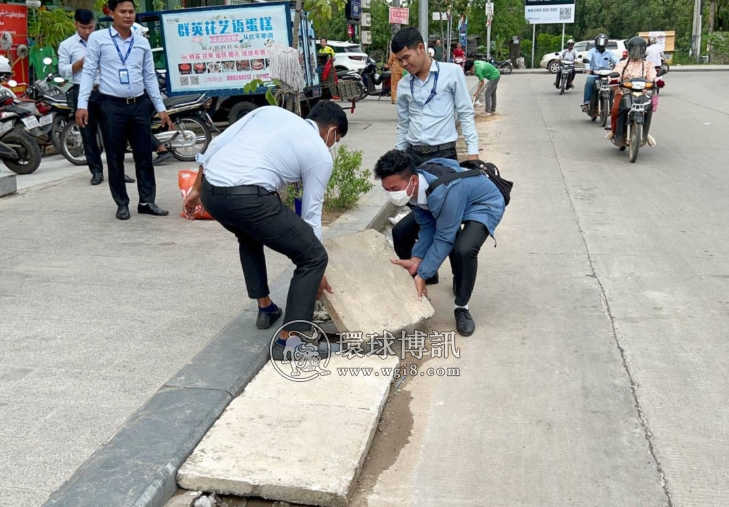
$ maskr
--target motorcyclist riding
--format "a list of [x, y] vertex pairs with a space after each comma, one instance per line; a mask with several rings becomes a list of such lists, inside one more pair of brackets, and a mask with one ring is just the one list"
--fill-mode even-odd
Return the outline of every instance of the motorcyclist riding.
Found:
[[[620, 74], [620, 81], [625, 81], [630, 79], [639, 78], [645, 79], [648, 83], [656, 81], [656, 71], [652, 64], [645, 59], [647, 44], [643, 38], [637, 36], [630, 39], [627, 46], [628, 52], [628, 58], [618, 63], [613, 71]], [[612, 113], [611, 131], [606, 135], [606, 139], [621, 138], [624, 134], [625, 115], [628, 111], [624, 109], [620, 109], [622, 94], [620, 90], [616, 90]], [[656, 146], [656, 141], [649, 133], [650, 125], [652, 117], [652, 110], [649, 110], [646, 116], [644, 126], [647, 141], [650, 146]]]
[[582, 108], [584, 113], [588, 110], [592, 94], [594, 90], [594, 82], [599, 78], [591, 73], [596, 70], [610, 70], [610, 64], [615, 65], [619, 62], [618, 57], [610, 51], [607, 52], [608, 36], [604, 34], [599, 34], [595, 39], [595, 47], [588, 52], [586, 59], [589, 60], [589, 70], [587, 71], [590, 75], [587, 76], [584, 92], [584, 99]]
[[[567, 41], [567, 49], [562, 51], [559, 58], [560, 62], [572, 62], [574, 63], [577, 57], [577, 53], [574, 49], [575, 42], [572, 38]], [[573, 88], [573, 82], [575, 75], [575, 71], [574, 67], [570, 70], [570, 74], [567, 85], [568, 88]], [[555, 85], [558, 89], [560, 88], [561, 72], [561, 68], [557, 73]]]

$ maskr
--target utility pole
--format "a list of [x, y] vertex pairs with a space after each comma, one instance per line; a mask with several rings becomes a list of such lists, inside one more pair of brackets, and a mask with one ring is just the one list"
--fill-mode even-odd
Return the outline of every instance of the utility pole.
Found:
[[487, 0], [486, 6], [487, 28], [487, 59], [491, 58], [490, 48], [491, 44], [491, 28], [493, 13], [493, 5], [491, 0]]
[[[392, 37], [401, 29], [401, 25], [399, 24], [393, 24], [392, 23], [391, 28]], [[392, 6], [395, 7], [400, 7], [401, 3], [400, 4], [400, 0], [393, 0], [392, 2]]]
[[426, 51], [429, 46], [429, 33], [428, 35], [429, 20], [428, 15], [429, 11], [428, 4], [428, 0], [419, 0], [419, 30], [423, 38], [425, 45]]
[[700, 63], [702, 22], [702, 0], [695, 0], [693, 23], [692, 46], [692, 50], [695, 54], [697, 63]]

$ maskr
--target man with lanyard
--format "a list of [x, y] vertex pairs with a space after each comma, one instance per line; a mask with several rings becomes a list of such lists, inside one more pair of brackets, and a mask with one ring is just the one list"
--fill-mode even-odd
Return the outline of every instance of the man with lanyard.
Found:
[[[268, 283], [264, 246], [287, 256], [296, 266], [288, 292], [284, 329], [273, 346], [273, 359], [280, 360], [290, 331], [309, 332], [317, 299], [324, 290], [331, 291], [324, 275], [329, 258], [321, 242], [321, 216], [324, 197], [333, 168], [333, 160], [329, 151], [348, 133], [347, 115], [337, 103], [321, 100], [313, 107], [306, 120], [282, 108], [271, 106], [260, 107], [228, 128], [212, 142], [206, 152], [198, 156], [200, 168], [193, 188], [183, 203], [187, 219], [192, 219], [199, 204], [224, 227], [238, 238], [240, 257], [249, 298], [257, 300], [259, 309], [256, 325], [259, 329], [267, 329], [282, 315], [282, 311], [271, 301]], [[302, 212], [300, 217], [280, 200], [278, 192], [288, 184], [303, 182]]]
[[[87, 46], [88, 38], [95, 28], [93, 11], [86, 9], [77, 9], [74, 14], [76, 33], [59, 44], [58, 52], [59, 58], [59, 72], [62, 77], [72, 80], [72, 87], [74, 111], [77, 107], [81, 80]], [[99, 79], [97, 74], [89, 101], [88, 128], [81, 129], [81, 135], [87, 162], [92, 176], [91, 185], [100, 185], [103, 181], [103, 165], [101, 159], [101, 151], [97, 139], [99, 112], [99, 95], [98, 91]], [[134, 183], [135, 180], [124, 174], [125, 183]]]
[[[569, 39], [567, 43], [567, 49], [563, 50], [560, 55], [560, 62], [570, 62], [574, 64], [577, 57], [577, 53], [574, 49], [574, 45], [575, 43], [573, 39]], [[568, 79], [567, 88], [574, 88], [573, 82], [575, 75], [575, 69], [573, 64], [570, 70], [570, 74]], [[555, 84], [556, 88], [560, 89], [561, 73], [561, 69], [557, 72]]]
[[595, 39], [595, 47], [589, 51], [586, 58], [589, 62], [588, 77], [587, 76], [584, 92], [584, 99], [582, 108], [583, 112], [587, 112], [589, 108], [592, 95], [594, 91], [594, 84], [598, 77], [590, 73], [596, 70], [610, 70], [610, 64], [615, 65], [619, 62], [618, 57], [611, 51], [607, 51], [608, 37], [604, 34], [599, 34]]
[[112, 196], [118, 207], [116, 217], [121, 220], [130, 219], [129, 198], [124, 183], [124, 163], [127, 141], [131, 142], [135, 163], [139, 196], [138, 213], [164, 217], [168, 212], [155, 205], [156, 185], [152, 157], [150, 101], [154, 104], [162, 122], [170, 129], [175, 129], [165, 110], [154, 68], [151, 50], [148, 40], [142, 36], [135, 36], [132, 30], [136, 14], [134, 3], [130, 0], [109, 0], [108, 4], [113, 20], [113, 25], [107, 29], [90, 34], [80, 89], [76, 119], [81, 128], [88, 128], [88, 105], [97, 71], [100, 68], [101, 121], [109, 171], [109, 182]]
[[[463, 71], [459, 65], [433, 60], [427, 53], [422, 36], [414, 27], [406, 27], [397, 32], [391, 43], [391, 49], [403, 68], [409, 75], [400, 80], [397, 91], [398, 120], [396, 149], [407, 152], [418, 166], [434, 158], [443, 158], [457, 160], [456, 143], [458, 136], [456, 121], [460, 124], [468, 149], [468, 160], [478, 160], [478, 137], [475, 124], [475, 113]], [[393, 229], [397, 255], [402, 259], [409, 259], [418, 236], [419, 226], [412, 213], [401, 220]], [[431, 284], [438, 283], [437, 271], [426, 283]]]

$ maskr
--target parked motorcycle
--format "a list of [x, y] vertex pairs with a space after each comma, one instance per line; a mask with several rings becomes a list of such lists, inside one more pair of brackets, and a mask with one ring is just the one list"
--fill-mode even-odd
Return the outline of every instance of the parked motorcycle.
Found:
[[37, 121], [33, 114], [14, 105], [14, 97], [5, 95], [0, 101], [0, 158], [10, 170], [18, 174], [29, 174], [35, 171], [40, 166], [42, 154], [38, 145], [25, 131], [25, 121], [33, 120]]
[[[617, 83], [625, 91], [620, 104], [620, 111], [627, 111], [627, 114], [620, 115], [624, 120], [621, 137], [613, 136], [612, 143], [622, 151], [629, 148], [629, 157], [632, 164], [637, 160], [640, 148], [647, 143], [650, 124], [650, 115], [653, 110], [652, 101], [652, 96], [656, 87], [655, 83], [649, 82], [644, 79], [634, 78]], [[610, 74], [610, 78], [617, 81], [621, 75], [614, 72]]]
[[501, 61], [497, 61], [493, 56], [487, 61], [494, 66], [499, 70], [501, 74], [505, 74], [507, 75], [513, 73], [513, 65], [510, 59], [508, 59]]
[[[195, 94], [171, 97], [164, 99], [165, 106], [170, 119], [175, 123], [177, 130], [170, 131], [162, 130], [163, 126], [158, 114], [153, 117], [152, 124], [152, 132], [157, 140], [165, 146], [177, 160], [190, 162], [195, 160], [197, 155], [205, 150], [212, 139], [212, 121], [207, 112], [212, 105], [212, 99], [203, 94]], [[70, 162], [75, 165], [86, 165], [86, 158], [80, 129], [73, 118], [65, 127], [61, 135], [60, 143], [62, 155]], [[103, 141], [100, 130], [97, 134], [99, 145], [103, 151]]]
[[[378, 68], [375, 60], [369, 58], [366, 67], [361, 72], [362, 79], [364, 83], [367, 96], [378, 96], [378, 100], [383, 96], [390, 96], [391, 94], [390, 81], [391, 73], [385, 66], [385, 70]], [[377, 85], [382, 85], [380, 90], [375, 89]]]
[[[356, 103], [366, 97], [368, 93], [363, 78], [362, 74], [358, 71], [352, 70], [348, 71], [346, 70], [337, 71], [337, 79], [340, 81], [349, 81], [355, 83], [359, 92], [358, 96], [354, 100]], [[340, 99], [344, 101], [349, 102], [348, 100]]]
[[568, 88], [568, 84], [570, 76], [574, 71], [575, 66], [574, 62], [568, 61], [564, 61], [560, 63], [560, 86], [559, 84], [560, 91], [560, 95], [563, 95]]

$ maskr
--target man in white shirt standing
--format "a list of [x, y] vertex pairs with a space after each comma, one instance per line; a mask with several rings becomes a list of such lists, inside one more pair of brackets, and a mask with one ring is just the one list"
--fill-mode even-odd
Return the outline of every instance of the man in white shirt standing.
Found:
[[[305, 120], [285, 109], [273, 106], [264, 106], [253, 111], [227, 129], [212, 142], [205, 153], [198, 156], [200, 168], [194, 187], [185, 199], [184, 206], [187, 219], [194, 219], [194, 211], [201, 202], [207, 212], [238, 238], [241, 264], [249, 297], [257, 300], [259, 309], [256, 326], [260, 329], [268, 329], [282, 315], [282, 311], [272, 302], [268, 285], [264, 246], [287, 256], [296, 266], [287, 297], [284, 331], [274, 345], [274, 359], [281, 357], [290, 331], [311, 331], [304, 321], [312, 321], [316, 300], [324, 289], [331, 291], [324, 275], [329, 258], [321, 242], [321, 217], [324, 198], [333, 167], [333, 160], [329, 150], [348, 132], [348, 119], [341, 107], [334, 102], [319, 101]], [[281, 202], [278, 192], [289, 184], [303, 182], [302, 217]]]
[[646, 61], [655, 67], [657, 72], [660, 71], [662, 63], [664, 56], [661, 45], [659, 45], [656, 37], [649, 37], [649, 44], [646, 50]]
[[[463, 70], [459, 65], [436, 61], [427, 53], [422, 35], [414, 27], [407, 27], [398, 31], [391, 42], [391, 50], [409, 75], [399, 82], [397, 93], [398, 120], [396, 149], [408, 152], [418, 166], [434, 158], [443, 158], [457, 160], [456, 143], [458, 136], [456, 121], [460, 123], [468, 151], [468, 160], [479, 160], [478, 136], [475, 125], [475, 112]], [[396, 254], [402, 259], [409, 259], [418, 236], [419, 227], [412, 213], [400, 221], [392, 230]], [[430, 285], [438, 282], [438, 273], [425, 282]]]
[[[77, 107], [81, 80], [86, 52], [88, 38], [95, 28], [93, 11], [86, 9], [77, 9], [74, 15], [76, 33], [59, 44], [58, 54], [60, 75], [66, 79], [72, 79], [74, 111]], [[92, 175], [91, 185], [100, 185], [104, 180], [100, 148], [97, 138], [99, 113], [99, 94], [98, 90], [99, 80], [97, 76], [89, 101], [89, 117], [88, 128], [80, 129], [88, 166]], [[125, 183], [133, 183], [136, 181], [125, 174]]]

